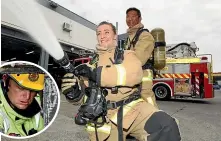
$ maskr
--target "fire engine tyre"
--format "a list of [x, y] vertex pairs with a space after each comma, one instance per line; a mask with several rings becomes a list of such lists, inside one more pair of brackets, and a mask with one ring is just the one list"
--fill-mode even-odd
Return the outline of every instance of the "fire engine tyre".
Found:
[[171, 97], [171, 91], [169, 87], [167, 85], [163, 84], [158, 84], [153, 87], [153, 91], [155, 95], [157, 100], [169, 100]]

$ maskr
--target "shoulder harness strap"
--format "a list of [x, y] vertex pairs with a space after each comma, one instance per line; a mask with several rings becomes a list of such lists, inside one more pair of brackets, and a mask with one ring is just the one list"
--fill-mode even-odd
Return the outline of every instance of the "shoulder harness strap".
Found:
[[128, 42], [129, 40], [130, 42], [129, 45], [128, 50], [130, 50], [131, 46], [131, 44], [134, 48], [136, 44], [139, 38], [139, 37], [143, 31], [149, 32], [149, 30], [148, 29], [140, 28], [139, 28], [136, 33], [134, 37], [131, 41], [130, 40], [128, 36], [127, 41]]
[[95, 67], [97, 67], [97, 63], [99, 58], [99, 56], [96, 52], [92, 57], [92, 58], [89, 63], [91, 65], [95, 65]]
[[124, 49], [119, 46], [119, 48], [118, 46], [115, 50], [114, 57], [114, 64], [121, 64], [123, 62], [124, 58]]
[[[97, 68], [97, 64], [99, 59], [99, 54], [95, 53], [94, 52], [93, 56], [92, 56], [90, 61], [89, 64], [95, 67], [96, 68]], [[93, 81], [88, 81], [89, 83], [89, 87], [96, 86], [96, 83], [92, 82]], [[81, 86], [83, 89], [84, 87], [84, 85], [82, 82]], [[83, 90], [82, 94], [83, 93], [84, 94], [85, 93], [84, 88]]]

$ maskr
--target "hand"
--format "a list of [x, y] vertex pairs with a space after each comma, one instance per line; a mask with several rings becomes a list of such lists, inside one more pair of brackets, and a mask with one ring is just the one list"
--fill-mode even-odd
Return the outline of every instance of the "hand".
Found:
[[79, 100], [80, 97], [81, 99], [81, 92], [80, 87], [78, 83], [78, 81], [73, 74], [74, 73], [67, 73], [67, 75], [66, 73], [62, 79], [61, 89], [62, 93], [66, 96], [67, 100], [75, 102]]
[[80, 64], [82, 65], [77, 65], [79, 66], [75, 67], [75, 74], [78, 75], [85, 77], [89, 78], [88, 79], [93, 81], [96, 82], [96, 69], [92, 69], [94, 68], [87, 66], [89, 65], [84, 64]]
[[73, 88], [76, 87], [77, 83], [77, 79], [74, 77], [73, 73], [68, 73], [64, 75], [62, 79], [61, 89], [63, 94], [65, 95], [70, 92], [73, 91]]

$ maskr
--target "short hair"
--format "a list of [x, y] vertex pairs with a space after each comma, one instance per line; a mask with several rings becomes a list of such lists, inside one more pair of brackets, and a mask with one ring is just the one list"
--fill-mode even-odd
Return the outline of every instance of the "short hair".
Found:
[[138, 15], [138, 17], [141, 17], [141, 13], [140, 10], [134, 7], [130, 7], [132, 8], [128, 8], [126, 11], [126, 14], [128, 14], [128, 12], [132, 11], [136, 11]]
[[103, 22], [99, 23], [97, 27], [101, 26], [102, 25], [110, 25], [112, 29], [112, 31], [115, 33], [113, 34], [118, 34], [116, 32], [116, 28], [112, 23], [105, 21], [101, 21]]

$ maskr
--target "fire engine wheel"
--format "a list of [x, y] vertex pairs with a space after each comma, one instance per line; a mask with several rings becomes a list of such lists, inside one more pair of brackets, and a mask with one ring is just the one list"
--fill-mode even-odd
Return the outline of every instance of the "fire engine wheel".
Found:
[[170, 96], [171, 91], [170, 91], [169, 87], [163, 84], [159, 84], [153, 87], [153, 92], [155, 93], [156, 99], [161, 100], [166, 100], [170, 99], [171, 95]]

